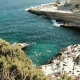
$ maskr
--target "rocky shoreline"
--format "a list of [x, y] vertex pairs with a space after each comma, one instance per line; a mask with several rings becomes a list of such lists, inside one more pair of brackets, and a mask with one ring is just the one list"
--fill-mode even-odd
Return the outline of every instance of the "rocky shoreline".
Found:
[[[80, 45], [78, 44], [74, 45], [71, 45], [67, 47], [67, 48], [60, 52], [58, 54], [52, 61], [48, 61], [48, 64], [40, 66], [39, 68], [42, 70], [45, 75], [50, 75], [52, 79], [52, 80], [56, 80], [61, 77], [59, 76], [62, 74], [63, 74], [67, 73], [70, 77], [71, 76], [76, 80], [80, 80]], [[59, 4], [55, 3], [51, 3], [49, 4], [42, 5], [35, 7], [30, 8], [26, 11], [39, 15], [44, 15], [48, 18], [57, 20], [58, 21], [63, 21], [64, 24], [60, 26], [69, 27], [71, 27], [80, 28], [80, 6], [69, 4], [71, 3], [61, 3]]]
[[52, 79], [52, 80], [56, 80], [61, 77], [59, 76], [62, 74], [63, 74], [67, 73], [70, 77], [71, 76], [76, 80], [80, 80], [80, 45], [78, 44], [74, 45], [71, 45], [69, 46], [65, 49], [58, 53], [58, 54], [53, 60], [48, 63], [50, 64], [45, 65], [43, 65], [42, 64], [41, 69], [45, 75], [50, 75]]
[[69, 27], [75, 27], [80, 28], [80, 21], [79, 23], [80, 19], [80, 9], [75, 7], [75, 5], [71, 5], [70, 3], [64, 4], [66, 3], [55, 4], [57, 3], [49, 3], [51, 4], [39, 5], [41, 6], [32, 7], [28, 9], [26, 9], [27, 11], [38, 15], [44, 15], [48, 18], [59, 20], [64, 22], [64, 25], [62, 26]]

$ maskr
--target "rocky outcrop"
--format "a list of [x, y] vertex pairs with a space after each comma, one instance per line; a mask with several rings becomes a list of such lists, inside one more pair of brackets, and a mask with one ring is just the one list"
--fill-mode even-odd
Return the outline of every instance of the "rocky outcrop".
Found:
[[80, 65], [80, 55], [75, 59], [76, 63]]
[[[73, 77], [74, 79], [79, 80], [80, 80], [80, 45], [76, 44], [77, 45], [71, 45], [69, 46], [65, 49], [58, 53], [58, 55], [52, 60], [50, 64], [44, 65], [42, 65], [42, 71], [43, 71], [45, 75], [51, 75], [52, 78], [56, 80], [58, 79], [56, 78], [60, 78], [60, 75], [63, 74], [67, 73], [68, 75]], [[79, 77], [79, 79], [75, 79], [78, 77]]]
[[75, 27], [80, 28], [80, 15], [79, 10], [75, 8], [75, 6], [70, 5], [72, 4], [65, 4], [67, 5], [61, 4], [57, 5], [59, 4], [46, 4], [48, 5], [44, 5], [36, 7], [35, 7], [28, 9], [29, 12], [39, 15], [44, 15], [48, 18], [55, 19], [60, 21], [60, 20], [64, 22], [64, 25], [62, 26], [71, 27]]

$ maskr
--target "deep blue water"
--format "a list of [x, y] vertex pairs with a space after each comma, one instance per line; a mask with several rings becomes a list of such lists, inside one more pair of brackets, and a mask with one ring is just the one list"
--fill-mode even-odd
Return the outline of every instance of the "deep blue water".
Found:
[[80, 30], [76, 29], [66, 28], [54, 26], [52, 20], [50, 20], [46, 19], [41, 16], [38, 16], [25, 11], [26, 7], [27, 8], [41, 4], [48, 3], [55, 1], [56, 0], [0, 0], [0, 38], [4, 39], [11, 43], [18, 42], [26, 42], [30, 44], [30, 45], [25, 51], [25, 52], [28, 56], [29, 57], [30, 57], [33, 62], [33, 64], [37, 65], [38, 66], [46, 63], [46, 61], [53, 59], [53, 58], [58, 52], [59, 51], [64, 48], [68, 46], [68, 45], [75, 44], [79, 44], [80, 42]]

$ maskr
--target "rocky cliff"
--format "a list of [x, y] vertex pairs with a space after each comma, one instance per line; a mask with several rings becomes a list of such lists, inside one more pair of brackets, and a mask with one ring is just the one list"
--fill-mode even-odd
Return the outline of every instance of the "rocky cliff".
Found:
[[[75, 8], [75, 10], [72, 10], [74, 8], [74, 6], [72, 6], [70, 4], [67, 4], [68, 7], [64, 7], [64, 4], [58, 5], [57, 4], [47, 4], [48, 5], [38, 6], [38, 7], [33, 7], [33, 8], [28, 9], [29, 12], [33, 13], [38, 15], [45, 15], [47, 18], [52, 18], [52, 19], [55, 19], [60, 21], [60, 20], [64, 22], [64, 25], [62, 25], [67, 27], [77, 27], [77, 28], [80, 28], [80, 13], [79, 13], [79, 10], [78, 10]], [[57, 6], [59, 6], [58, 8]], [[72, 10], [72, 11], [71, 10]]]
[[[58, 55], [51, 61], [49, 61], [51, 62], [46, 65], [42, 65], [42, 71], [43, 71], [45, 75], [51, 75], [52, 78], [56, 80], [58, 79], [61, 80], [80, 80], [80, 45], [76, 44], [77, 45], [71, 45], [69, 46], [65, 49], [58, 53]], [[69, 79], [71, 78], [67, 79], [59, 79], [60, 77], [60, 75], [65, 74], [65, 73], [69, 75], [67, 76], [72, 76], [73, 78], [74, 79]]]

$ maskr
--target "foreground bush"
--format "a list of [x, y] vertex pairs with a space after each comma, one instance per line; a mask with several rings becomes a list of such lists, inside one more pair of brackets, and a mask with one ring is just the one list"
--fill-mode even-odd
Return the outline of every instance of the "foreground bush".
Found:
[[12, 46], [7, 42], [1, 39], [0, 40], [0, 80], [49, 80], [40, 70], [33, 67], [32, 64], [31, 60], [29, 59], [21, 49], [19, 46]]
[[66, 74], [62, 74], [59, 79], [56, 80], [74, 80], [72, 76], [68, 76], [68, 74], [64, 73]]

